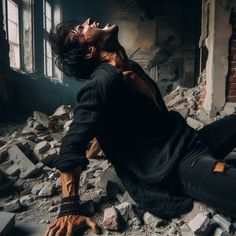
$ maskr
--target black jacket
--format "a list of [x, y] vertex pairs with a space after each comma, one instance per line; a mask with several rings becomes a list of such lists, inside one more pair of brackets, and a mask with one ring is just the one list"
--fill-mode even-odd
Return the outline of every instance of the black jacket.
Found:
[[119, 70], [107, 63], [103, 63], [97, 67], [91, 76], [90, 80], [79, 92], [77, 96], [78, 101], [78, 105], [74, 112], [74, 119], [67, 134], [63, 139], [59, 158], [55, 160], [55, 166], [61, 171], [69, 171], [78, 166], [86, 167], [88, 160], [85, 156], [85, 152], [89, 142], [93, 137], [97, 137], [97, 139], [108, 160], [112, 163], [116, 171], [129, 193], [136, 202], [147, 211], [167, 219], [178, 216], [179, 214], [191, 209], [192, 205], [192, 199], [182, 196], [181, 193], [177, 176], [177, 166], [180, 160], [191, 152], [191, 155], [197, 155], [198, 151], [205, 148], [199, 139], [197, 134], [177, 112], [167, 110], [158, 88], [155, 84], [144, 72], [139, 65], [133, 62], [131, 66], [146, 80], [150, 80], [156, 88], [157, 92], [157, 99], [162, 109], [158, 109], [150, 98], [137, 92], [129, 87], [127, 81]]

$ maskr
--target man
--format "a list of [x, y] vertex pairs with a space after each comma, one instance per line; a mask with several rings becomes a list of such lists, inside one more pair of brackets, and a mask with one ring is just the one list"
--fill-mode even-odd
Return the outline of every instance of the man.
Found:
[[[89, 226], [96, 233], [100, 233], [99, 227], [91, 218], [81, 215], [78, 192], [80, 173], [86, 168], [88, 161], [85, 154], [89, 141], [96, 137], [107, 158], [113, 165], [130, 195], [143, 209], [166, 219], [178, 216], [192, 208], [193, 198], [200, 200], [232, 216], [236, 216], [236, 205], [234, 200], [236, 196], [236, 186], [232, 181], [236, 176], [236, 168], [230, 168], [227, 172], [227, 177], [222, 178], [222, 174], [225, 170], [225, 165], [222, 160], [235, 146], [236, 142], [236, 125], [236, 117], [232, 116], [207, 127], [198, 132], [189, 127], [186, 122], [177, 112], [168, 111], [157, 86], [144, 72], [138, 64], [129, 60], [124, 49], [118, 41], [118, 26], [109, 23], [103, 29], [99, 23], [89, 19], [81, 25], [71, 21], [58, 26], [55, 32], [50, 33], [50, 39], [53, 50], [58, 55], [57, 64], [60, 69], [68, 75], [80, 79], [88, 80], [87, 84], [77, 94], [78, 106], [74, 111], [74, 120], [67, 135], [63, 139], [59, 158], [55, 160], [55, 165], [61, 172], [63, 204], [58, 218], [48, 229], [44, 236], [61, 235], [72, 235], [74, 229]], [[222, 191], [227, 198], [222, 200]]]

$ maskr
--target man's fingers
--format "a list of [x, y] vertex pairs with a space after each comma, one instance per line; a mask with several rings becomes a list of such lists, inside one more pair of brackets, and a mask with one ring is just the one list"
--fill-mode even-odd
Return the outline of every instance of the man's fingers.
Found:
[[49, 236], [55, 236], [55, 234], [60, 227], [60, 224], [56, 224], [50, 231], [48, 235]]
[[70, 223], [68, 223], [66, 236], [73, 236], [73, 225]]
[[94, 232], [95, 233], [97, 234], [101, 234], [101, 228], [99, 227], [98, 226], [96, 222], [91, 218], [89, 217], [85, 217], [84, 220], [85, 220], [85, 224], [89, 226], [90, 228], [91, 226], [91, 228]]
[[50, 225], [44, 235], [44, 236], [48, 236], [50, 231], [56, 224], [56, 222], [54, 222], [54, 223]]
[[66, 231], [66, 226], [63, 222], [62, 224], [61, 222], [59, 230], [56, 232], [55, 236], [61, 236], [65, 235]]

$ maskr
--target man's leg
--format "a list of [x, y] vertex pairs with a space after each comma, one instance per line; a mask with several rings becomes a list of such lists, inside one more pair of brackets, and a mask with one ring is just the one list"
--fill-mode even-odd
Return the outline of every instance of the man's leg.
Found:
[[187, 165], [180, 165], [178, 170], [180, 177], [182, 189], [183, 193], [212, 207], [225, 214], [236, 218], [236, 168], [229, 166], [224, 166], [224, 162], [219, 165], [215, 163], [220, 163], [210, 154], [200, 159], [191, 167], [190, 163]]
[[215, 158], [220, 159], [222, 159], [232, 151], [236, 146], [236, 115], [234, 114], [221, 119], [210, 124], [198, 131], [199, 137], [203, 140], [205, 144], [209, 146]]

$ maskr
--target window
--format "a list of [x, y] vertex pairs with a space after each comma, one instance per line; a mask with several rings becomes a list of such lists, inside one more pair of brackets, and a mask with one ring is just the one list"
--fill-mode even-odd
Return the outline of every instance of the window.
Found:
[[17, 69], [20, 69], [20, 63], [21, 65], [20, 56], [20, 36], [19, 31], [20, 33], [19, 26], [20, 28], [19, 17], [19, 4], [15, 1], [11, 0], [7, 0], [5, 4], [6, 4], [5, 10], [6, 10], [5, 18], [6, 20], [7, 35], [9, 43], [10, 49], [9, 55], [10, 57], [10, 66]]
[[44, 19], [44, 59], [44, 72], [47, 76], [51, 77], [54, 75], [53, 66], [54, 68], [53, 62], [52, 51], [49, 42], [49, 35], [51, 28], [53, 24], [53, 13], [51, 3], [49, 0], [45, 0], [44, 3], [44, 13], [43, 11]]

